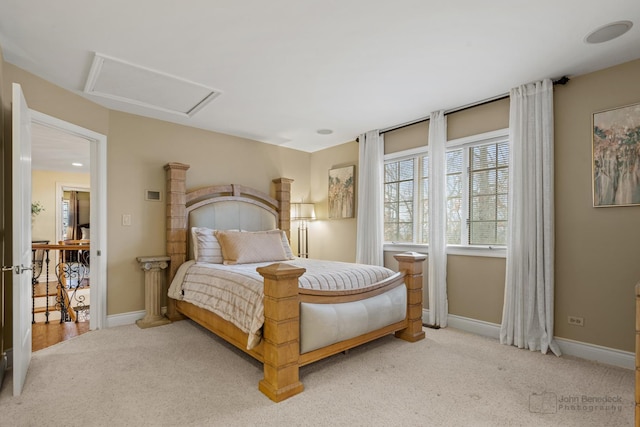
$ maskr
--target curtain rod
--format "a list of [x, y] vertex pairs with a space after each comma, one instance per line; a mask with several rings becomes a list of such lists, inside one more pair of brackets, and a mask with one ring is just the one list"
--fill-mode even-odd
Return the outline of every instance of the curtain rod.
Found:
[[[509, 97], [509, 93], [505, 93], [496, 96], [448, 110], [445, 110], [444, 114], [447, 115], [483, 105], [501, 100]], [[382, 129], [378, 132], [381, 134], [413, 125], [430, 120], [430, 116], [427, 116], [408, 122]], [[553, 85], [565, 85], [569, 80], [568, 76], [564, 76], [559, 79], [553, 81]], [[358, 141], [359, 137], [355, 139]]]

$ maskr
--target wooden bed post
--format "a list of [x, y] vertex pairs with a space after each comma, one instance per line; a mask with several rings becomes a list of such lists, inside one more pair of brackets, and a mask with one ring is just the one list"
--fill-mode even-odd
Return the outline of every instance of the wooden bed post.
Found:
[[411, 342], [419, 341], [425, 338], [425, 333], [422, 328], [423, 292], [423, 284], [422, 263], [426, 260], [427, 256], [414, 252], [408, 252], [393, 256], [399, 263], [399, 271], [405, 273], [405, 282], [407, 289], [407, 312], [408, 324], [407, 328], [396, 332], [395, 336], [404, 340]]
[[636, 406], [635, 421], [636, 426], [640, 426], [640, 281], [636, 285], [636, 388]]
[[[167, 242], [167, 254], [170, 258], [167, 283], [170, 284], [176, 273], [180, 265], [186, 261], [187, 235], [186, 200], [186, 173], [190, 166], [182, 163], [168, 163], [164, 168], [166, 172], [167, 214], [166, 224]], [[171, 320], [179, 320], [184, 318], [176, 311], [174, 299], [168, 297], [167, 302], [167, 317]]]
[[304, 387], [299, 380], [299, 367], [298, 362], [300, 349], [299, 338], [299, 308], [298, 279], [307, 270], [284, 263], [278, 263], [256, 269], [264, 278], [264, 318], [263, 337], [264, 377], [259, 383], [259, 390], [275, 402], [279, 402], [303, 391]]
[[295, 180], [286, 178], [278, 178], [271, 181], [275, 184], [275, 197], [279, 203], [278, 209], [279, 211], [279, 221], [278, 228], [286, 233], [287, 237], [290, 242], [290, 214], [291, 192], [291, 183]]

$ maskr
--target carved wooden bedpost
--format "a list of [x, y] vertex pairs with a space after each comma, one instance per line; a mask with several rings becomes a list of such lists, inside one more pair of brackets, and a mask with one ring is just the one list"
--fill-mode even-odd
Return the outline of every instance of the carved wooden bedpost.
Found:
[[290, 242], [290, 214], [291, 192], [291, 183], [295, 180], [286, 178], [278, 178], [271, 181], [275, 184], [276, 195], [275, 196], [279, 203], [279, 221], [278, 228], [285, 231], [285, 232]]
[[[167, 240], [167, 254], [170, 258], [167, 283], [170, 284], [176, 273], [180, 265], [186, 261], [187, 223], [185, 201], [186, 203], [186, 173], [190, 166], [182, 163], [168, 163], [164, 168], [166, 172], [167, 214], [166, 226]], [[175, 300], [168, 298], [167, 303], [167, 317], [171, 320], [178, 320], [184, 318], [176, 312], [175, 305]]]
[[636, 421], [636, 426], [640, 426], [640, 281], [636, 285], [636, 388], [636, 413], [635, 417]]
[[275, 402], [279, 402], [303, 391], [304, 387], [299, 380], [299, 367], [298, 362], [300, 349], [299, 338], [299, 312], [298, 279], [307, 270], [284, 263], [278, 263], [256, 269], [264, 278], [264, 318], [263, 337], [264, 377], [259, 383], [259, 390]]
[[422, 263], [426, 260], [426, 256], [415, 252], [408, 252], [393, 256], [399, 263], [399, 271], [404, 272], [406, 276], [405, 281], [407, 289], [407, 310], [408, 324], [407, 328], [396, 332], [395, 336], [404, 340], [411, 342], [419, 341], [425, 338], [425, 333], [422, 328], [423, 292], [423, 284]]

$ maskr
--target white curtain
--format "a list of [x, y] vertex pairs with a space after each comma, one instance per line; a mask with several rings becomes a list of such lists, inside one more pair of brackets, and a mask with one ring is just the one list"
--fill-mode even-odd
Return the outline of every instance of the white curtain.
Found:
[[429, 184], [428, 188], [429, 206], [428, 216], [429, 226], [428, 280], [429, 298], [429, 323], [434, 326], [447, 327], [448, 309], [446, 272], [447, 266], [446, 243], [446, 220], [447, 216], [446, 203], [446, 133], [447, 125], [444, 111], [431, 112], [429, 128], [429, 156], [428, 160], [429, 174]]
[[359, 147], [358, 200], [356, 250], [356, 262], [373, 265], [383, 265], [383, 186], [384, 138], [376, 129], [359, 136]]
[[541, 82], [524, 85], [510, 90], [510, 118], [509, 207], [508, 219], [509, 223], [504, 307], [500, 336], [501, 343], [546, 353], [550, 349], [557, 355], [562, 354], [553, 339], [554, 321], [554, 156], [553, 97], [553, 83], [548, 79]]

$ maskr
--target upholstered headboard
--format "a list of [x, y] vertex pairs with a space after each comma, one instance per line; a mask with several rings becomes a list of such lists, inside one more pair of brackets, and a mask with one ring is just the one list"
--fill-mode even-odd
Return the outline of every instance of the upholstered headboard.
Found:
[[189, 165], [178, 163], [170, 163], [164, 166], [167, 173], [167, 255], [171, 258], [169, 270], [169, 280], [172, 280], [178, 267], [187, 260], [189, 234], [188, 229], [195, 226], [221, 230], [232, 229], [251, 231], [268, 230], [278, 228], [286, 232], [286, 237], [290, 237], [290, 195], [292, 179], [280, 178], [272, 180], [275, 185], [275, 198], [252, 188], [237, 184], [212, 186], [186, 192], [186, 175]]
[[276, 210], [271, 208], [267, 205], [257, 204], [240, 199], [233, 200], [215, 201], [192, 210], [188, 210], [188, 228], [195, 226], [221, 230], [236, 229], [250, 231], [254, 231], [269, 230], [277, 228], [278, 220], [278, 214]]
[[[197, 206], [194, 210], [187, 209], [188, 215], [188, 222], [187, 229], [189, 230], [193, 227], [203, 227], [216, 230], [231, 230], [254, 231], [272, 230], [277, 228], [278, 220], [278, 214], [276, 210], [267, 205], [261, 203], [257, 203], [252, 199], [246, 200], [241, 197], [237, 197], [232, 200], [222, 200], [210, 199], [209, 203]], [[192, 234], [188, 233], [187, 237], [188, 249], [188, 259], [193, 259], [193, 247]]]

